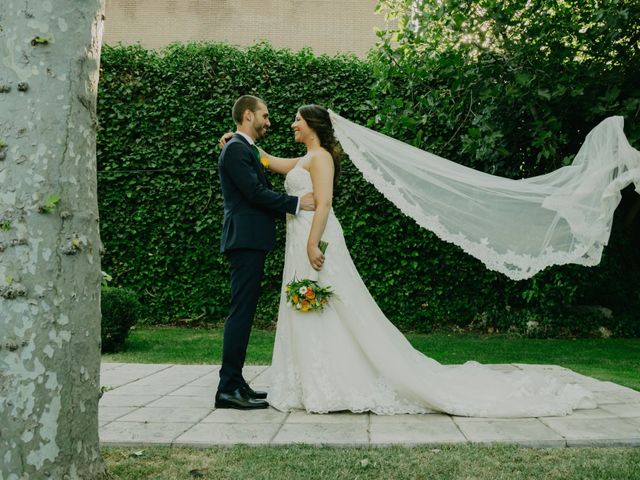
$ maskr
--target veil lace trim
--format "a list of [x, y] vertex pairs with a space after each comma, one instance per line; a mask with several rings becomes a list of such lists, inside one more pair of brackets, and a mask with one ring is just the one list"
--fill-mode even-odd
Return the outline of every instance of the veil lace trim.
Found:
[[597, 265], [610, 235], [613, 213], [620, 200], [620, 191], [632, 182], [640, 194], [640, 152], [631, 147], [624, 134], [622, 117], [608, 117], [590, 132], [572, 164], [545, 175], [519, 180], [514, 180], [491, 175], [468, 168], [358, 125], [330, 111], [335, 133], [344, 150], [365, 178], [390, 201], [422, 227], [435, 233], [440, 239], [455, 244], [484, 263], [487, 268], [500, 272], [515, 280], [530, 278], [548, 266], [573, 263], [591, 266]]

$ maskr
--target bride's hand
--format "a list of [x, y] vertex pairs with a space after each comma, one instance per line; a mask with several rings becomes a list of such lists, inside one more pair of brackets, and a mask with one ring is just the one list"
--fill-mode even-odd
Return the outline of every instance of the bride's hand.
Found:
[[234, 134], [233, 132], [228, 132], [226, 133], [220, 137], [219, 142], [220, 149], [221, 148], [223, 148], [226, 143]]
[[321, 251], [317, 245], [311, 245], [307, 247], [307, 252], [309, 260], [311, 265], [316, 271], [320, 271], [323, 265], [325, 258]]

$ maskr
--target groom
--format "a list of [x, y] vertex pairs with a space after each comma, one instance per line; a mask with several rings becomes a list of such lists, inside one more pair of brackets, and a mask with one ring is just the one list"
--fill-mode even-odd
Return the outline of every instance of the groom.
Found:
[[275, 244], [275, 217], [282, 217], [286, 213], [297, 214], [299, 210], [313, 211], [315, 207], [312, 192], [298, 197], [272, 191], [263, 168], [255, 141], [265, 135], [270, 125], [268, 109], [264, 101], [254, 96], [246, 95], [237, 99], [232, 110], [233, 119], [236, 124], [236, 133], [225, 145], [219, 157], [218, 166], [224, 205], [224, 219], [221, 240], [221, 251], [225, 254], [230, 266], [231, 288], [231, 305], [224, 329], [222, 366], [220, 372], [220, 379], [215, 399], [215, 408], [256, 409], [267, 408], [266, 393], [254, 391], [243, 378], [242, 374], [250, 332], [258, 301], [266, 256]]

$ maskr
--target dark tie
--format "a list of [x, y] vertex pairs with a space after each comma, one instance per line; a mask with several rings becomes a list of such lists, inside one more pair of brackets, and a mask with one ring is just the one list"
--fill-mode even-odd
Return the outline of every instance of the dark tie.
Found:
[[259, 162], [260, 162], [260, 157], [261, 159], [260, 153], [256, 145], [254, 144], [251, 145], [253, 151]]

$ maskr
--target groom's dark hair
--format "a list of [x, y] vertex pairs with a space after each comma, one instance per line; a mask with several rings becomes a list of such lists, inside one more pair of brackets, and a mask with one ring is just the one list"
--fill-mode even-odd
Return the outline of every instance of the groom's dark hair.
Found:
[[258, 104], [262, 103], [262, 104], [266, 105], [264, 101], [256, 96], [248, 95], [243, 95], [236, 100], [232, 109], [232, 117], [234, 121], [237, 125], [241, 125], [243, 120], [244, 113], [247, 109], [254, 112], [258, 109]]

